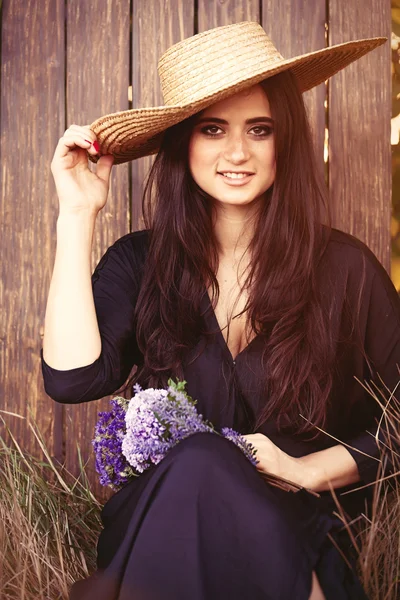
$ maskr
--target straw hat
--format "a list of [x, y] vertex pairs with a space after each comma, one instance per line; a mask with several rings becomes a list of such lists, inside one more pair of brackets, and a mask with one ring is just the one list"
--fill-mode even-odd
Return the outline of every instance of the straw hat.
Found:
[[[302, 93], [321, 83], [351, 63], [385, 42], [388, 38], [380, 37], [347, 42], [288, 59], [282, 57], [262, 27], [256, 22], [244, 22], [218, 27], [190, 37], [170, 47], [159, 59], [158, 69], [165, 106], [134, 109], [113, 113], [100, 117], [90, 125], [100, 144], [100, 154], [114, 154], [114, 165], [155, 153], [159, 150], [164, 130], [215, 103], [278, 73], [289, 70], [296, 76]], [[94, 163], [99, 157], [88, 156]]]

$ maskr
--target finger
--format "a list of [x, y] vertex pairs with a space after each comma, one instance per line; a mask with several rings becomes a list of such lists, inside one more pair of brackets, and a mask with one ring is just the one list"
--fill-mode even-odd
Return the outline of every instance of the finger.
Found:
[[97, 153], [91, 141], [86, 139], [82, 135], [75, 133], [69, 132], [64, 134], [64, 135], [59, 141], [56, 152], [60, 158], [67, 156], [70, 151], [80, 149], [85, 150], [93, 154]]
[[80, 138], [85, 141], [87, 141], [92, 144], [92, 143], [96, 141], [96, 138], [92, 131], [87, 131], [89, 132], [76, 131], [69, 129], [65, 132], [63, 137], [71, 139], [76, 139]]
[[79, 135], [85, 144], [83, 147], [87, 147], [86, 144], [90, 144], [90, 145], [87, 149], [89, 153], [94, 155], [99, 153], [100, 148], [96, 138], [94, 135], [94, 139], [90, 139], [89, 135], [85, 134], [77, 134], [70, 132], [66, 135], [74, 137], [72, 138], [76, 140], [76, 135]]
[[99, 146], [96, 147], [97, 138], [94, 132], [90, 128], [89, 126], [80, 126], [73, 124], [65, 131], [64, 136], [67, 135], [79, 135], [85, 140], [89, 142], [94, 145], [94, 153], [99, 151]]
[[78, 133], [82, 135], [88, 139], [92, 139], [93, 142], [96, 138], [96, 137], [95, 133], [91, 130], [89, 126], [82, 126], [74, 124], [71, 124], [66, 131], [67, 132], [73, 132]]
[[111, 171], [114, 161], [114, 156], [110, 154], [101, 156], [97, 162], [96, 167], [96, 175], [101, 179], [107, 183], [109, 182], [110, 175]]
[[80, 147], [83, 150], [89, 150], [91, 143], [77, 136], [66, 135], [59, 139], [56, 150], [56, 155], [61, 158], [65, 157], [73, 150], [79, 150]]

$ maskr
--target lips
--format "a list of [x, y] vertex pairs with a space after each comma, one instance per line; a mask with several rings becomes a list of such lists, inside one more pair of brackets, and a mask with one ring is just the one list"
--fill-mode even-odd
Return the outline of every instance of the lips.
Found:
[[[236, 177], [229, 177], [223, 174], [223, 172], [218, 172], [218, 176], [224, 181], [224, 183], [230, 186], [241, 186], [246, 184], [251, 180], [254, 175], [254, 173], [244, 172], [242, 172], [246, 174], [244, 176]], [[226, 173], [230, 173], [232, 172], [228, 172]]]
[[251, 175], [255, 174], [253, 172], [245, 171], [222, 171], [217, 173], [225, 176], [229, 176], [231, 174], [233, 175], [232, 179], [235, 178], [235, 179], [238, 178], [237, 175]]

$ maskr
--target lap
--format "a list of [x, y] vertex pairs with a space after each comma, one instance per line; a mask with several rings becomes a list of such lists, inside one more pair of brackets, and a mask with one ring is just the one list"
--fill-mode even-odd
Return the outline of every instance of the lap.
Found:
[[268, 484], [235, 444], [223, 437], [209, 433], [197, 433], [183, 440], [172, 449], [160, 463], [134, 479], [108, 501], [102, 512], [104, 530], [99, 541], [99, 566], [104, 566], [126, 533], [127, 524], [137, 510], [143, 515], [143, 506], [152, 506], [152, 513], [159, 509], [165, 516], [174, 517], [178, 505], [184, 510], [195, 503], [202, 508], [212, 522], [214, 512], [218, 513], [221, 502], [228, 513], [241, 515], [249, 527], [254, 527], [259, 537], [261, 526], [271, 541], [276, 538], [276, 543], [299, 544], [306, 553], [312, 566], [316, 564], [319, 549], [333, 523], [332, 517], [322, 512], [316, 498], [304, 490], [296, 493], [283, 491]]
[[[365, 597], [347, 594], [340, 569], [335, 563], [340, 558], [326, 554], [327, 533], [335, 523], [335, 519], [322, 511], [317, 499], [303, 490], [296, 493], [284, 491], [267, 484], [252, 464], [232, 442], [215, 434], [198, 433], [182, 441], [170, 451], [162, 461], [131, 481], [108, 501], [102, 512], [104, 528], [98, 543], [98, 572], [89, 580], [75, 584], [72, 597], [77, 600], [114, 600], [135, 597], [178, 600], [189, 597], [193, 600], [218, 599], [238, 600], [244, 597], [266, 600], [289, 599], [308, 600], [311, 590], [312, 570], [322, 574], [326, 581], [335, 581], [335, 596], [326, 596], [327, 600], [345, 600]], [[321, 563], [321, 551], [329, 559]]]

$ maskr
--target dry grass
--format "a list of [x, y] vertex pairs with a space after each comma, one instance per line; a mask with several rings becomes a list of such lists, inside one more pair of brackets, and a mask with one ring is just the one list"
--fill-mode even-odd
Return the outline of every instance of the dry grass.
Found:
[[[67, 600], [69, 588], [74, 581], [88, 576], [95, 568], [95, 550], [100, 527], [100, 504], [92, 495], [83, 464], [79, 478], [75, 478], [53, 462], [37, 430], [32, 426], [33, 435], [37, 437], [44, 457], [41, 461], [23, 452], [10, 432], [11, 445], [0, 440], [0, 599], [8, 600]], [[370, 600], [396, 600], [400, 598], [400, 480], [397, 476], [386, 479], [380, 478], [374, 487], [374, 499], [371, 514], [362, 516], [362, 530], [353, 541], [358, 551], [358, 568], [360, 577]], [[400, 405], [392, 396], [387, 402], [369, 387], [370, 392], [385, 411], [385, 419], [394, 433], [395, 440], [389, 440], [383, 456], [391, 456], [396, 471], [400, 472], [400, 458], [393, 448], [400, 448]]]
[[[400, 457], [399, 453], [400, 445], [400, 403], [388, 389], [386, 397], [376, 386], [365, 384], [365, 388], [382, 408], [383, 414], [380, 425], [385, 431], [389, 431], [390, 435], [385, 434], [385, 442], [380, 442], [381, 456], [381, 463], [376, 481], [373, 485], [373, 499], [369, 514], [363, 514], [358, 521], [359, 533], [354, 538], [338, 504], [338, 512], [342, 518], [353, 541], [353, 545], [357, 552], [357, 564], [359, 577], [368, 596], [372, 600], [400, 600]], [[384, 476], [386, 464], [391, 464], [391, 473]]]
[[[386, 445], [382, 450], [382, 466], [378, 475], [378, 480], [374, 487], [374, 495], [371, 514], [365, 517], [365, 526], [359, 540], [359, 560], [360, 574], [365, 589], [373, 600], [398, 600], [400, 596], [400, 459], [399, 451], [400, 447], [400, 403], [392, 394], [386, 402], [373, 388], [369, 387], [370, 393], [381, 406], [384, 411], [384, 424], [391, 432], [391, 436], [386, 441]], [[385, 464], [388, 460], [393, 466], [393, 474], [387, 477], [383, 476]]]
[[364, 517], [365, 521], [364, 528], [357, 541], [360, 549], [358, 562], [361, 580], [369, 597], [374, 600], [398, 600], [400, 595], [400, 491], [397, 483], [397, 489], [390, 495], [386, 489], [379, 501], [375, 501], [371, 517]]
[[75, 580], [85, 577], [94, 570], [96, 541], [100, 530], [99, 504], [93, 496], [83, 467], [79, 478], [75, 479], [52, 461], [37, 432], [33, 429], [43, 449], [44, 461], [39, 460], [22, 452], [14, 439], [11, 447], [0, 440], [0, 596], [1, 600], [63, 600], [68, 598], [69, 587]]

